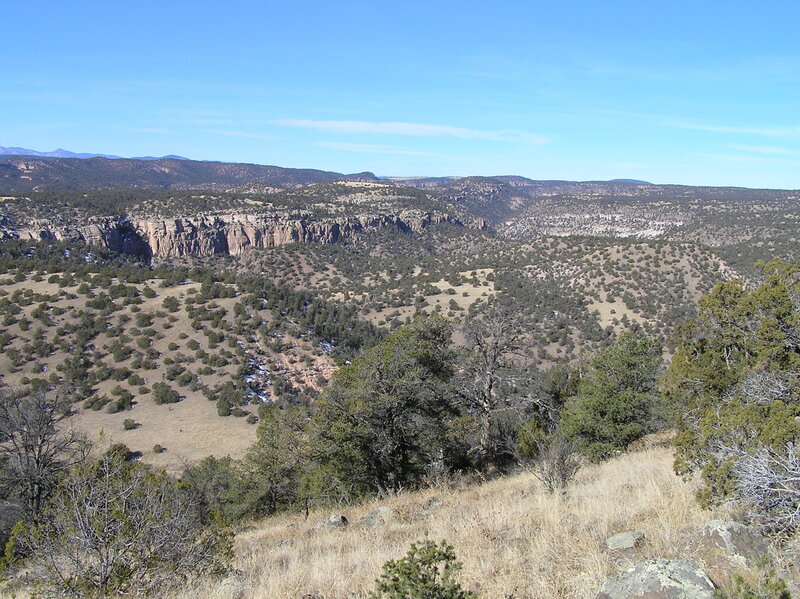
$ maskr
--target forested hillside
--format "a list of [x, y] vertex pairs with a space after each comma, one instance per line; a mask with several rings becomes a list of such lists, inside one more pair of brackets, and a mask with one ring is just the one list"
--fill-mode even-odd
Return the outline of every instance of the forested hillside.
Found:
[[[207, 589], [230, 569], [231, 548], [243, 546], [230, 535], [260, 518], [309, 514], [379, 500], [392, 503], [407, 492], [460, 488], [526, 471], [539, 481], [528, 494], [579, 505], [570, 493], [589, 492], [584, 474], [650, 440], [676, 437], [676, 471], [690, 478], [706, 508], [731, 502], [783, 552], [796, 527], [797, 361], [800, 311], [794, 192], [669, 186], [626, 181], [576, 183], [500, 177], [389, 180], [329, 173], [182, 161], [106, 161], [94, 169], [61, 159], [31, 159], [30, 168], [11, 160], [0, 209], [0, 434], [3, 563], [14, 591], [84, 597], [163, 592], [201, 573]], [[452, 546], [425, 542], [409, 552], [408, 560], [437, 559], [453, 564]], [[519, 529], [511, 535], [522, 548], [533, 537]], [[669, 537], [658, 546], [677, 556], [681, 551]], [[311, 534], [326, 534], [344, 523], [332, 520]], [[406, 561], [387, 564], [386, 582]], [[749, 567], [753, 576], [773, 576], [763, 566]], [[515, 589], [520, 596], [559, 596]], [[303, 585], [300, 595], [323, 592]]]

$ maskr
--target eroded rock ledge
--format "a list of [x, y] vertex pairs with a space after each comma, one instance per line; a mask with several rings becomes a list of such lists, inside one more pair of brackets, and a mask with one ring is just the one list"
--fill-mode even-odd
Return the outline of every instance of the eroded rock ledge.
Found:
[[315, 218], [310, 213], [284, 214], [224, 214], [189, 216], [167, 219], [95, 217], [86, 222], [71, 225], [38, 221], [34, 221], [17, 228], [7, 228], [4, 235], [25, 239], [75, 240], [103, 246], [116, 251], [156, 258], [224, 254], [237, 255], [249, 248], [267, 248], [298, 242], [333, 244], [348, 239], [361, 232], [386, 227], [394, 227], [404, 231], [417, 232], [431, 225], [443, 223], [485, 229], [487, 224], [481, 218], [467, 224], [446, 214], [418, 211], [403, 211], [396, 214], [368, 214], [339, 218]]

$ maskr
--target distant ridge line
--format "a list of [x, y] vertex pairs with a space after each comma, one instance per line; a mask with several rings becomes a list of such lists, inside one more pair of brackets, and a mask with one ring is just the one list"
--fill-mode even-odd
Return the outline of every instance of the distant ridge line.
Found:
[[[86, 153], [77, 153], [60, 148], [49, 152], [45, 152], [19, 147], [4, 147], [0, 146], [0, 156], [28, 156], [44, 158], [74, 158], [83, 159], [96, 158], [119, 159], [124, 159], [124, 157], [106, 154]], [[159, 157], [148, 156], [142, 157], [131, 157], [132, 160], [157, 160], [162, 159], [191, 160], [188, 158], [176, 155], [168, 155]]]

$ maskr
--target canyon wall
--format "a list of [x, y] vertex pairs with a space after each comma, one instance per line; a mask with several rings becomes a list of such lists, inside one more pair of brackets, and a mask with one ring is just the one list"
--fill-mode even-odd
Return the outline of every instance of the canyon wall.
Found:
[[[403, 211], [397, 214], [367, 214], [349, 217], [320, 219], [309, 215], [255, 214], [202, 215], [169, 219], [138, 218], [133, 215], [130, 219], [104, 218], [92, 218], [89, 222], [69, 225], [35, 221], [18, 228], [4, 231], [6, 235], [26, 239], [80, 240], [91, 244], [104, 246], [112, 250], [153, 258], [159, 258], [224, 254], [237, 255], [249, 248], [268, 248], [296, 242], [333, 244], [352, 237], [358, 233], [384, 227], [393, 227], [403, 231], [417, 232], [433, 224], [448, 223], [458, 226], [466, 226], [461, 221], [445, 214], [417, 211]], [[468, 226], [484, 229], [487, 225], [481, 218]]]

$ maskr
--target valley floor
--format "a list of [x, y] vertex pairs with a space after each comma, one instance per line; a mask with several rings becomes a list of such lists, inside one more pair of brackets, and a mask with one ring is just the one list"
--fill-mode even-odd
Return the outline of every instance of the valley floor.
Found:
[[[224, 581], [207, 581], [184, 590], [172, 599], [209, 599], [301, 597], [320, 599], [364, 597], [371, 591], [385, 561], [405, 555], [411, 543], [429, 539], [451, 543], [464, 567], [460, 574], [461, 584], [483, 598], [595, 598], [604, 578], [638, 561], [654, 557], [683, 558], [691, 556], [690, 545], [710, 519], [731, 517], [730, 508], [710, 512], [701, 509], [695, 499], [696, 482], [680, 479], [672, 471], [672, 450], [663, 446], [644, 449], [596, 466], [585, 466], [564, 496], [548, 494], [530, 472], [455, 489], [443, 487], [416, 493], [403, 493], [386, 501], [339, 509], [351, 523], [344, 529], [312, 530], [315, 525], [328, 519], [330, 512], [312, 512], [307, 520], [302, 514], [268, 518], [236, 534], [234, 567], [241, 573]], [[604, 540], [613, 534], [634, 529], [645, 532], [645, 542], [632, 559], [611, 557], [605, 548]], [[369, 526], [359, 520], [380, 506], [392, 508], [385, 524]]]

